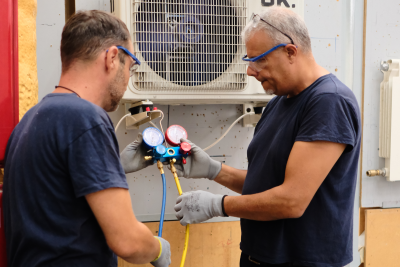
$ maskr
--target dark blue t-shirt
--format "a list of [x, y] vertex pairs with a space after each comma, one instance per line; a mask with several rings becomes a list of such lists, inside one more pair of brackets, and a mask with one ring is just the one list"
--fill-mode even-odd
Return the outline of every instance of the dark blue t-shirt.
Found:
[[342, 83], [334, 76], [330, 74], [321, 77], [310, 86], [295, 97], [288, 98], [284, 96], [275, 97], [266, 107], [260, 120], [256, 127], [254, 137], [248, 149], [248, 170], [242, 193], [246, 195], [263, 192], [280, 185], [284, 182], [286, 165], [293, 146], [296, 141], [328, 141], [347, 145], [345, 150], [319, 188], [302, 217], [295, 219], [285, 219], [273, 221], [257, 221], [245, 219], [241, 220], [242, 237], [241, 248], [243, 252], [261, 261], [274, 264], [290, 262], [303, 266], [328, 267], [341, 267], [352, 261], [353, 211], [361, 135], [360, 117], [359, 108], [355, 97], [351, 90]]
[[84, 267], [97, 266], [117, 266], [117, 259], [106, 243], [105, 237], [92, 211], [85, 198], [87, 194], [113, 187], [128, 188], [125, 175], [119, 159], [119, 148], [111, 120], [103, 109], [72, 94], [49, 94], [39, 103], [28, 111], [14, 130], [9, 140], [6, 152], [5, 163], [4, 192], [3, 199], [7, 248], [8, 266], [18, 267], [53, 266], [80, 266]]

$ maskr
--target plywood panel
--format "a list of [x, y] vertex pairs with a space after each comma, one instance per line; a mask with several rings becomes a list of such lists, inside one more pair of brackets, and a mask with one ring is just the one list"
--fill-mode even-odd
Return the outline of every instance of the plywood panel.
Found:
[[37, 1], [33, 0], [18, 0], [18, 34], [19, 38], [18, 40], [19, 72], [19, 118], [21, 119], [28, 110], [38, 102], [38, 86], [37, 67], [36, 44], [36, 24], [35, 24], [37, 9]]
[[400, 255], [399, 251], [400, 245], [400, 209], [375, 209], [366, 211], [366, 243], [365, 266], [372, 267], [380, 267], [385, 266], [389, 267], [400, 266]]
[[[223, 267], [238, 266], [241, 252], [239, 248], [241, 235], [240, 224], [237, 220], [236, 222], [205, 223], [201, 224], [191, 225], [190, 230], [189, 245], [187, 257], [185, 263], [185, 267], [193, 267], [214, 266]], [[164, 223], [163, 237], [169, 241], [171, 245], [172, 261], [171, 267], [179, 267], [183, 250], [185, 227], [181, 226], [178, 221]], [[119, 259], [118, 263], [118, 267], [130, 267], [137, 266], [148, 267], [152, 266], [151, 264], [141, 265], [133, 265]], [[156, 236], [158, 228], [158, 223], [145, 223]]]

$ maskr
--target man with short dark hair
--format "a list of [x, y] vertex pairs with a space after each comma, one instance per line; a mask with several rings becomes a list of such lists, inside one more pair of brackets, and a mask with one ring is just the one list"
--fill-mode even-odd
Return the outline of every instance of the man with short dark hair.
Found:
[[310, 37], [304, 21], [288, 8], [267, 8], [261, 15], [253, 15], [243, 33], [248, 55], [242, 59], [249, 63], [247, 73], [260, 81], [266, 93], [277, 95], [267, 105], [255, 129], [254, 137], [248, 148], [248, 171], [240, 170], [224, 165], [212, 159], [196, 145], [192, 144], [192, 155], [188, 157], [186, 165], [176, 165], [180, 177], [195, 178], [209, 178], [243, 195], [237, 196], [222, 196], [203, 191], [186, 192], [177, 199], [176, 214], [182, 225], [201, 222], [216, 216], [231, 216], [240, 217], [242, 234], [241, 245], [242, 253], [240, 267], [266, 266], [342, 267], [352, 261], [353, 211], [361, 136], [360, 113], [356, 98], [350, 89], [325, 69], [317, 64], [312, 54]]
[[[34, 267], [39, 266], [80, 266], [84, 267], [117, 266], [116, 254], [128, 262], [139, 264], [151, 262], [156, 267], [167, 267], [170, 263], [170, 247], [167, 241], [158, 237], [154, 238], [150, 230], [143, 224], [137, 221], [133, 212], [124, 169], [121, 164], [120, 157], [130, 164], [135, 157], [136, 150], [123, 151], [119, 156], [119, 149], [112, 122], [106, 112], [115, 110], [127, 87], [129, 78], [140, 63], [133, 54], [133, 47], [127, 27], [122, 21], [107, 13], [93, 10], [78, 13], [72, 16], [63, 29], [61, 45], [62, 73], [60, 80], [54, 91], [26, 113], [13, 132], [8, 142], [5, 161], [4, 194], [3, 198], [7, 250], [8, 266]], [[136, 171], [145, 166], [138, 161], [134, 169], [131, 165], [130, 171]]]

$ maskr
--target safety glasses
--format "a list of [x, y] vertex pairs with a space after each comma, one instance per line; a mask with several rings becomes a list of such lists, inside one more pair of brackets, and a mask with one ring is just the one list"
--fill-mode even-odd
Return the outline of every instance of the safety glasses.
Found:
[[279, 44], [266, 52], [258, 56], [252, 58], [248, 58], [246, 54], [242, 59], [244, 61], [245, 61], [248, 66], [249, 67], [258, 72], [262, 70], [266, 65], [266, 60], [261, 60], [267, 55], [274, 51], [280, 47], [286, 46], [288, 44]]
[[117, 48], [122, 50], [133, 59], [134, 62], [132, 64], [129, 69], [130, 73], [130, 78], [138, 68], [141, 63], [129, 50], [122, 46], [117, 46]]
[[[130, 78], [138, 68], [141, 63], [129, 50], [122, 46], [117, 46], [117, 48], [122, 50], [123, 51], [129, 56], [133, 59], [133, 63], [131, 65], [129, 69], [130, 73]], [[108, 50], [105, 51], [108, 52]]]

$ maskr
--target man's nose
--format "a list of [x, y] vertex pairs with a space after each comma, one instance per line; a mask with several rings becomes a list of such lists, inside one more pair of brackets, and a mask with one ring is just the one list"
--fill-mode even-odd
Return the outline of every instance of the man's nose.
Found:
[[253, 69], [249, 67], [247, 69], [247, 74], [248, 76], [252, 76], [256, 78], [257, 78], [258, 72]]

